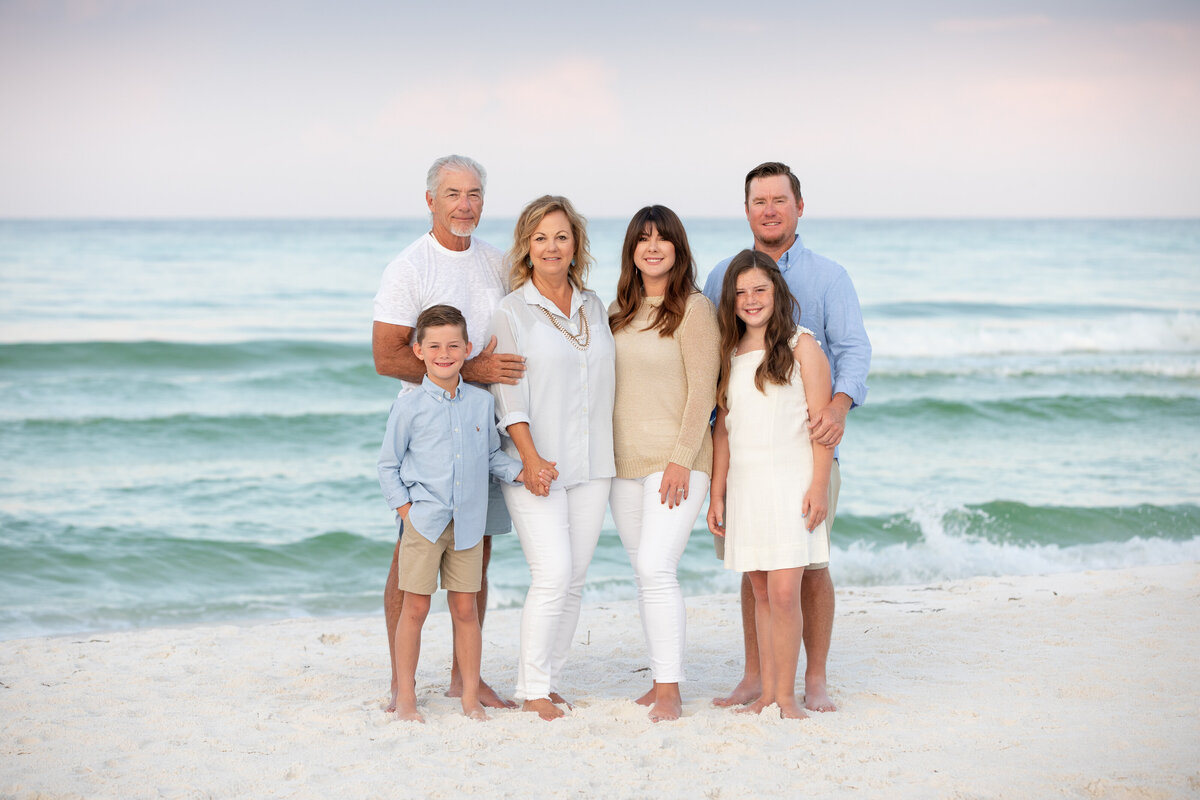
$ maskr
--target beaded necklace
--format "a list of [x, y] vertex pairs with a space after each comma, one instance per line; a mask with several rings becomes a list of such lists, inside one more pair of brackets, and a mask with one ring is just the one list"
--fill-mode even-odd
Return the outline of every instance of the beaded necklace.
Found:
[[576, 349], [582, 351], [587, 349], [590, 343], [590, 328], [588, 319], [582, 305], [579, 309], [581, 321], [579, 335], [572, 334], [559, 320], [558, 316], [554, 314], [544, 307], [539, 305], [538, 307], [554, 327], [561, 332]]

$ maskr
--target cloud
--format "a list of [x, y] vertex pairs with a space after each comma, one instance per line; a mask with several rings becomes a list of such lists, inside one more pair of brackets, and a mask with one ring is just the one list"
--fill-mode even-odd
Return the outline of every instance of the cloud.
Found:
[[1022, 16], [991, 18], [971, 18], [940, 20], [935, 25], [935, 30], [942, 33], [957, 34], [1003, 33], [1042, 28], [1052, 25], [1053, 21], [1049, 17], [1042, 15], [1028, 15]]
[[107, 18], [126, 15], [136, 10], [140, 7], [150, 5], [149, 0], [64, 0], [63, 9], [67, 21], [75, 24], [86, 23]]
[[565, 59], [531, 68], [524, 66], [502, 70], [493, 75], [447, 78], [438, 87], [416, 86], [402, 90], [389, 101], [373, 125], [375, 134], [386, 136], [401, 134], [422, 139], [443, 140], [469, 126], [480, 133], [541, 141], [559, 139], [565, 142], [596, 141], [619, 133], [623, 126], [622, 104], [615, 86], [615, 71], [600, 61], [584, 59]]
[[766, 25], [758, 19], [725, 17], [721, 18], [711, 17], [703, 17], [696, 20], [694, 25], [697, 30], [703, 33], [732, 34], [759, 34], [767, 31]]
[[1193, 46], [1200, 37], [1200, 28], [1196, 24], [1149, 20], [1132, 25], [1135, 31], [1145, 34], [1150, 39], [1164, 40], [1172, 43]]

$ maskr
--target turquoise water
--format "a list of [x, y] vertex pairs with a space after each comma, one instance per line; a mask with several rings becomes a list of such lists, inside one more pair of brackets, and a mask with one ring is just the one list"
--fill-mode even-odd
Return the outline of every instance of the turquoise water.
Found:
[[[202, 621], [376, 612], [394, 536], [391, 517], [380, 496], [373, 465], [396, 382], [374, 374], [370, 352], [371, 298], [390, 257], [426, 229], [426, 221], [289, 221], [98, 222], [0, 221], [0, 638]], [[842, 452], [844, 487], [834, 538], [833, 574], [839, 586], [927, 581], [987, 574], [1032, 573], [1200, 560], [1200, 221], [832, 221], [804, 219], [800, 231], [811, 247], [843, 262], [856, 281], [875, 350], [868, 403], [852, 412]], [[589, 600], [634, 596], [630, 569], [609, 521], [589, 576]], [[749, 243], [744, 220], [686, 220], [704, 276], [711, 264]], [[697, 530], [680, 567], [687, 593], [730, 591], [737, 583], [712, 557], [709, 534]], [[528, 577], [515, 535], [498, 543], [491, 573], [495, 608], [520, 605]], [[594, 220], [590, 230], [598, 265], [589, 281], [605, 301], [613, 296], [623, 220]], [[512, 221], [487, 219], [480, 234], [507, 246]]]

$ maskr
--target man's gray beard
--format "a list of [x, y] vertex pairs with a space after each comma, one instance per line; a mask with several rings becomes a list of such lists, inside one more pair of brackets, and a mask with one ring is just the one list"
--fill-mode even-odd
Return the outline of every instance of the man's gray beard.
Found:
[[459, 237], [468, 237], [472, 235], [477, 226], [476, 224], [456, 224], [451, 221], [449, 228], [452, 235]]

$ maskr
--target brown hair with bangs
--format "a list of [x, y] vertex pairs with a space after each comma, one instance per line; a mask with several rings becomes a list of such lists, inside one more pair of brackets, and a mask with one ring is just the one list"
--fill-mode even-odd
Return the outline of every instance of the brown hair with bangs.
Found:
[[414, 333], [413, 342], [424, 345], [423, 339], [428, 328], [450, 325], [458, 326], [461, 330], [464, 341], [469, 341], [466, 321], [464, 316], [459, 309], [451, 305], [439, 304], [430, 307], [422, 311], [417, 319]]
[[665, 206], [651, 205], [637, 211], [628, 225], [621, 254], [621, 269], [617, 287], [616, 309], [610, 316], [610, 329], [615, 333], [631, 323], [646, 296], [641, 273], [634, 262], [634, 253], [643, 235], [649, 235], [651, 225], [656, 229], [660, 237], [674, 245], [674, 263], [667, 277], [668, 281], [662, 304], [653, 312], [649, 328], [657, 328], [661, 337], [671, 337], [683, 321], [688, 298], [699, 290], [696, 281], [696, 269], [684, 226], [675, 212]]
[[773, 310], [766, 327], [764, 338], [764, 356], [755, 373], [755, 387], [764, 394], [767, 381], [780, 385], [790, 384], [795, 363], [795, 358], [789, 343], [796, 329], [797, 304], [775, 262], [764, 253], [748, 249], [742, 251], [733, 258], [724, 275], [719, 305], [717, 310], [720, 335], [721, 364], [717, 388], [717, 399], [720, 406], [728, 409], [727, 395], [732, 358], [739, 342], [745, 333], [745, 323], [736, 315], [737, 279], [754, 268], [764, 273], [773, 286]]

